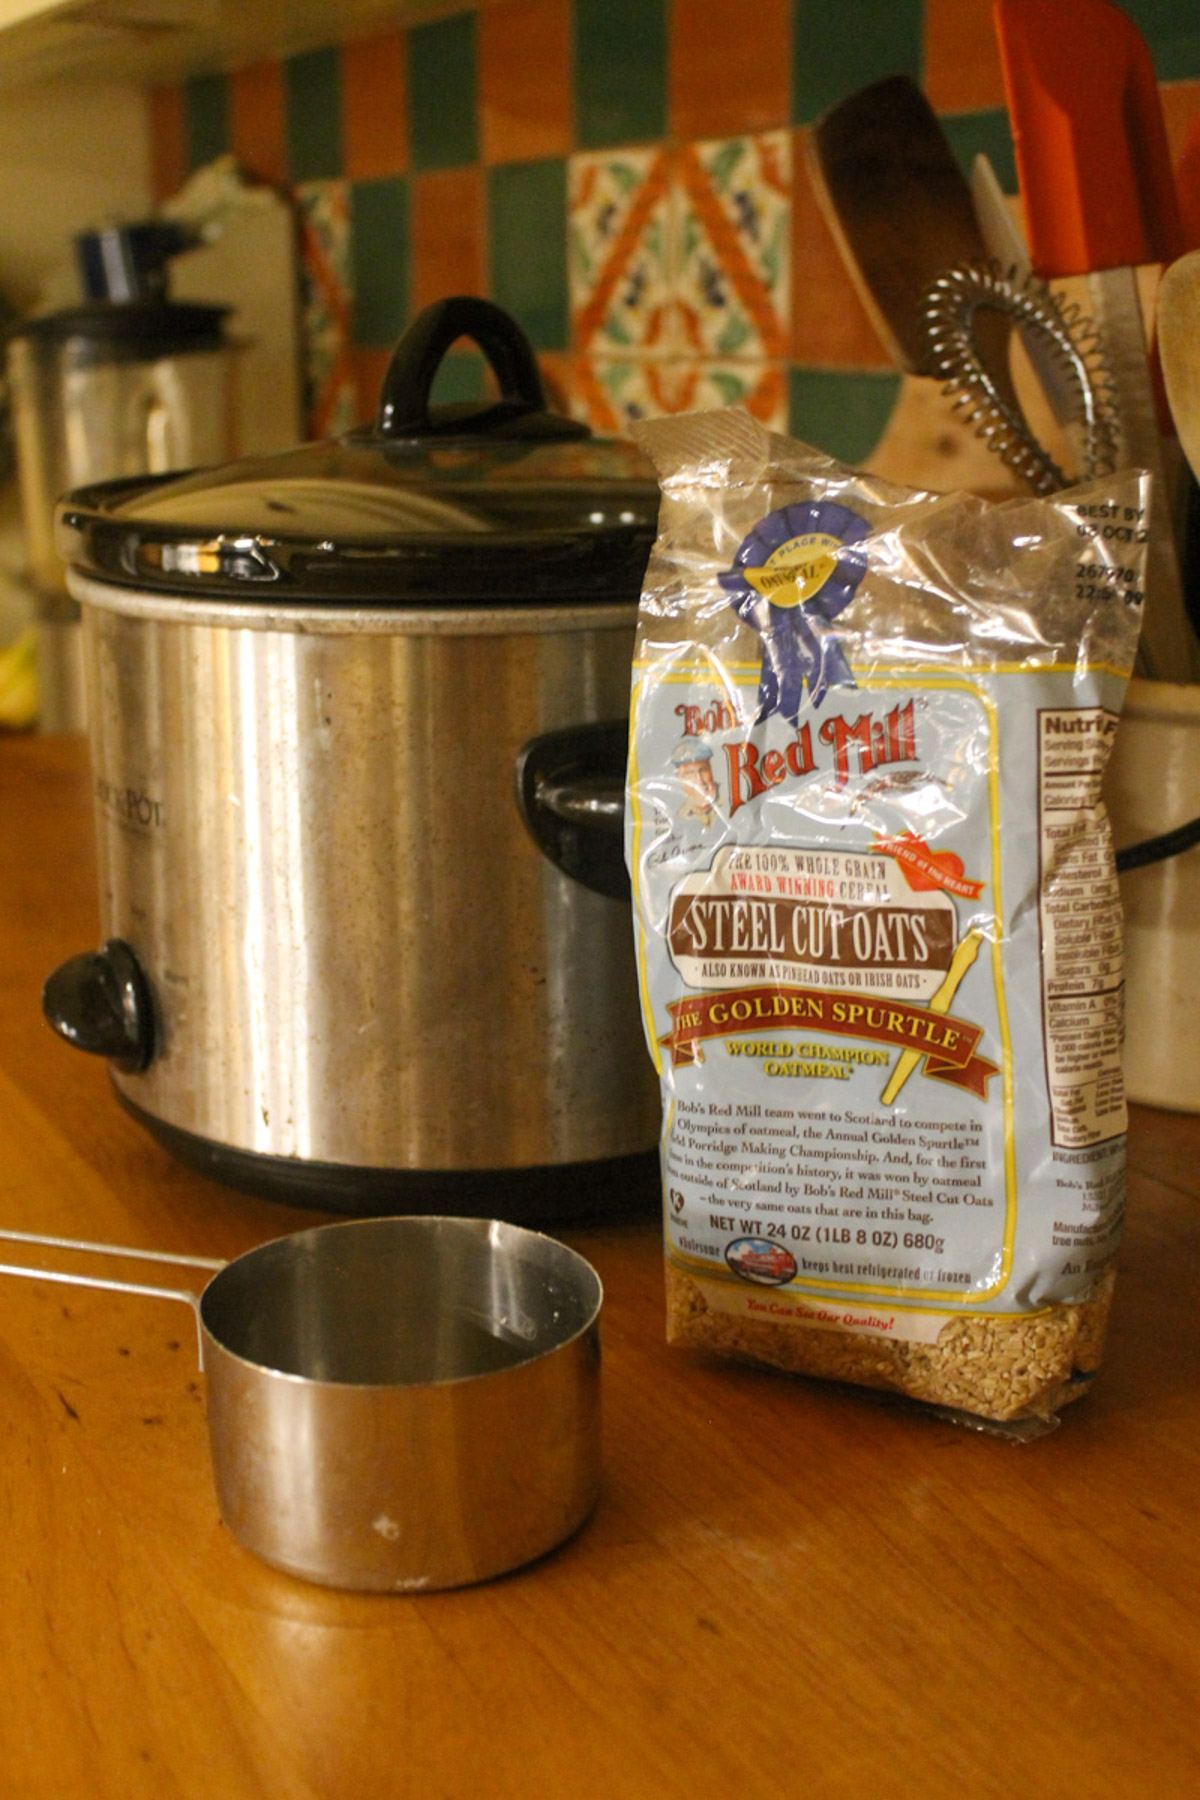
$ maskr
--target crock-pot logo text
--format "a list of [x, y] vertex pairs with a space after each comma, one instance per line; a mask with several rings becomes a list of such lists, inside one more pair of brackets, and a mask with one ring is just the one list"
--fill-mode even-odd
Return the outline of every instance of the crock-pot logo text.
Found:
[[[724, 745], [729, 814], [789, 780], [810, 776], [822, 765], [830, 768], [837, 786], [847, 785], [853, 775], [866, 776], [886, 765], [918, 762], [914, 701], [910, 699], [879, 715], [868, 711], [851, 718], [836, 713], [822, 721], [815, 734], [810, 720], [799, 726], [793, 739], [781, 747], [762, 748], [747, 739]], [[675, 760], [683, 754], [683, 744], [711, 729], [726, 729], [733, 722], [724, 701], [705, 708], [695, 705], [676, 708], [684, 720], [684, 738]], [[715, 727], [708, 722], [715, 713], [721, 716]]]
[[159, 829], [165, 825], [165, 811], [163, 802], [141, 787], [131, 784], [120, 784], [101, 776], [95, 781], [95, 795], [100, 808], [110, 817], [125, 825], [144, 831]]

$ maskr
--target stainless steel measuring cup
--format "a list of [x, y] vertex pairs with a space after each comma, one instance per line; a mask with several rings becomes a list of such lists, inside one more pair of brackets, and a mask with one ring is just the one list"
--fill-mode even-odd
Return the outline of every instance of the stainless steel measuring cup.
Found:
[[402, 1217], [341, 1221], [272, 1240], [226, 1263], [4, 1231], [0, 1239], [216, 1269], [201, 1294], [14, 1264], [0, 1265], [8, 1273], [189, 1301], [196, 1311], [207, 1394], [212, 1471], [221, 1518], [241, 1544], [274, 1566], [327, 1586], [374, 1591], [433, 1590], [481, 1581], [517, 1568], [555, 1547], [583, 1523], [596, 1501], [600, 1477], [600, 1279], [585, 1259], [550, 1237], [491, 1219]]

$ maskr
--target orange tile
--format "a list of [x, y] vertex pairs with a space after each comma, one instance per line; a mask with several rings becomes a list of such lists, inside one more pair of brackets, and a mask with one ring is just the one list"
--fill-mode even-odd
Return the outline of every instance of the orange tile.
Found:
[[787, 0], [755, 0], [749, 10], [745, 0], [672, 0], [668, 84], [669, 117], [672, 132], [680, 139], [709, 139], [761, 132], [790, 123], [791, 8]]
[[149, 96], [149, 114], [153, 195], [156, 201], [161, 201], [176, 193], [183, 183], [187, 173], [182, 89], [176, 85], [152, 89]]
[[400, 30], [391, 31], [350, 41], [342, 45], [343, 134], [344, 174], [348, 179], [373, 179], [405, 172], [408, 160], [407, 102], [407, 39]]
[[234, 155], [246, 169], [264, 181], [283, 185], [287, 177], [284, 87], [282, 65], [276, 61], [265, 61], [235, 71], [229, 78], [230, 146]]
[[1194, 125], [1200, 126], [1200, 80], [1160, 84], [1160, 97], [1172, 158], [1176, 162]]
[[504, 6], [480, 8], [477, 15], [478, 98], [482, 156], [486, 164], [532, 160], [566, 155], [572, 147], [572, 85], [570, 39], [570, 8], [558, 0], [509, 0]]
[[961, 112], [1005, 106], [1005, 92], [993, 19], [992, 0], [925, 0], [925, 88], [931, 104], [938, 112]]
[[1179, 198], [1180, 209], [1184, 230], [1184, 247], [1189, 250], [1200, 246], [1200, 80], [1160, 85], [1163, 112]]
[[570, 415], [587, 423], [595, 434], [603, 436], [627, 436], [623, 421], [601, 378], [602, 364], [589, 357], [580, 355], [571, 360], [569, 379], [563, 383], [570, 405]]
[[372, 348], [352, 346], [350, 352], [356, 398], [356, 425], [368, 425], [374, 422], [383, 380], [393, 353], [391, 348]]
[[791, 355], [793, 360], [816, 367], [871, 369], [892, 366], [860, 301], [818, 202], [810, 180], [805, 151], [807, 132], [799, 131], [795, 135], [792, 210]]
[[548, 410], [571, 417], [582, 416], [577, 358], [568, 352], [539, 352], [537, 359]]
[[431, 302], [456, 294], [484, 294], [484, 237], [482, 173], [476, 166], [446, 170], [425, 172], [412, 178], [412, 245], [413, 267], [411, 310], [414, 314]]

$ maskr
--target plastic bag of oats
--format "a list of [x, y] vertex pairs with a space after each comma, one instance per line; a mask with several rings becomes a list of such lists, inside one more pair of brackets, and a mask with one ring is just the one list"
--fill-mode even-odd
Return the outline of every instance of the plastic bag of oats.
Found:
[[1125, 1194], [1121, 919], [1110, 833], [1099, 790], [1139, 632], [1150, 482], [1135, 471], [1049, 498], [995, 503], [902, 490], [848, 469], [732, 410], [656, 421], [636, 433], [658, 469], [663, 501], [638, 619], [626, 816], [644, 1026], [661, 1079], [669, 1341], [891, 1391], [1029, 1436], [1087, 1388], [1100, 1357]]

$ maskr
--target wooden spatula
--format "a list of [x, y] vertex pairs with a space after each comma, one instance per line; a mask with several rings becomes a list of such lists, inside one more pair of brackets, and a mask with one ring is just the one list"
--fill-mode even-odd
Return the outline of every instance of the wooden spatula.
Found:
[[[1157, 345], [1166, 393], [1179, 442], [1196, 483], [1200, 483], [1200, 249], [1192, 250], [1169, 266], [1163, 276], [1159, 289], [1156, 322]], [[1200, 632], [1200, 569], [1197, 554], [1200, 531], [1200, 501], [1194, 483], [1188, 494], [1189, 512], [1184, 573], [1185, 605], [1194, 631]]]

